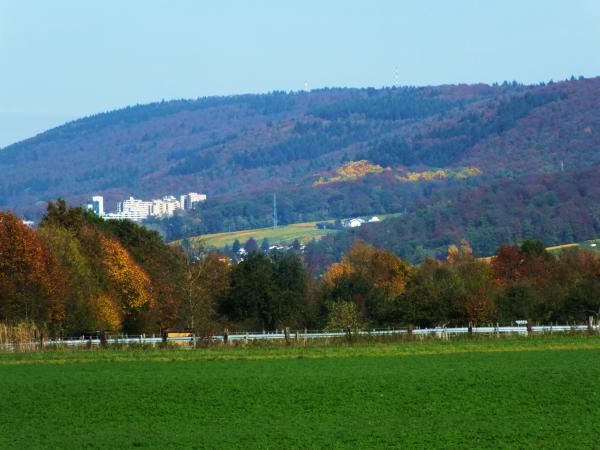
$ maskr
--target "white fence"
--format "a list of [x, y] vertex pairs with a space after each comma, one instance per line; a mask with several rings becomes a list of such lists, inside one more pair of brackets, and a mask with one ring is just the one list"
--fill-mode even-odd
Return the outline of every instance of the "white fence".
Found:
[[[287, 334], [283, 330], [275, 332], [261, 332], [231, 333], [226, 336], [221, 335], [206, 337], [199, 336], [193, 337], [173, 337], [149, 336], [145, 335], [110, 337], [104, 342], [108, 345], [129, 344], [151, 344], [155, 345], [163, 343], [190, 343], [208, 340], [217, 341], [236, 341], [283, 340], [287, 339], [291, 341], [299, 340], [337, 338], [349, 337], [348, 331], [314, 332], [299, 332], [292, 331]], [[469, 327], [447, 328], [437, 327], [435, 328], [416, 328], [411, 331], [412, 335], [445, 338], [452, 336], [469, 334]], [[102, 344], [100, 338], [83, 336], [78, 338], [52, 339], [43, 342], [44, 347], [64, 346], [68, 347], [89, 346], [98, 346]], [[488, 326], [486, 327], [471, 327], [471, 333], [482, 335], [496, 335], [505, 334], [528, 335], [528, 330], [526, 326]], [[531, 326], [531, 333], [578, 332], [590, 331], [588, 325], [544, 325], [544, 326]], [[409, 330], [405, 328], [399, 329], [376, 329], [352, 332], [351, 336], [381, 336], [404, 335], [409, 334]], [[4, 344], [1, 348], [5, 350], [10, 350], [14, 349], [14, 344]], [[19, 345], [22, 347], [30, 346], [35, 347], [40, 343], [33, 343]], [[594, 325], [591, 330], [598, 332], [600, 326]]]

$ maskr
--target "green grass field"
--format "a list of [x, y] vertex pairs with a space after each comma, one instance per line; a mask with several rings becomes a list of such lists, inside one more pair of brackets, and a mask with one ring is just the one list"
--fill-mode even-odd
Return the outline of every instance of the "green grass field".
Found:
[[[213, 248], [222, 248], [227, 245], [231, 246], [236, 239], [243, 245], [251, 236], [260, 244], [263, 239], [267, 238], [270, 244], [289, 244], [297, 239], [304, 244], [314, 238], [319, 239], [328, 234], [335, 233], [339, 230], [321, 230], [316, 228], [317, 222], [307, 222], [281, 226], [274, 228], [262, 228], [247, 230], [203, 235], [203, 236], [189, 238], [192, 244], [201, 242], [206, 246]], [[400, 213], [378, 214], [379, 219], [385, 220], [386, 218], [397, 217], [401, 215]], [[325, 220], [319, 222], [328, 222], [333, 223], [335, 220]]]
[[597, 426], [600, 421], [600, 337], [567, 336], [563, 337], [476, 340], [324, 346], [259, 347], [192, 350], [106, 350], [20, 354], [0, 354], [0, 448], [393, 448], [598, 448], [599, 441]]
[[337, 230], [322, 230], [316, 228], [316, 222], [301, 223], [288, 225], [275, 228], [263, 228], [226, 233], [210, 234], [199, 237], [189, 238], [192, 243], [200, 241], [208, 247], [221, 248], [228, 244], [230, 247], [237, 238], [243, 245], [251, 236], [260, 244], [264, 238], [267, 238], [270, 244], [281, 243], [291, 243], [297, 238], [302, 244], [307, 242], [314, 238], [318, 239], [327, 234], [337, 232]]

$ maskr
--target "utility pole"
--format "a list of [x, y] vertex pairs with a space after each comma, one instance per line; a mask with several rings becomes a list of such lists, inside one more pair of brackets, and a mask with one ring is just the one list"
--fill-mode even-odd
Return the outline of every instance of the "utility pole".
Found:
[[277, 212], [276, 195], [277, 194], [273, 193], [273, 228], [277, 228]]

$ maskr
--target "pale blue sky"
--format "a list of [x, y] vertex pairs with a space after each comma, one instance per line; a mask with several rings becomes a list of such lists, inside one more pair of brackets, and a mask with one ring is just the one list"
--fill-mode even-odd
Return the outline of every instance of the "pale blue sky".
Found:
[[394, 71], [397, 66], [400, 84], [421, 85], [466, 82], [490, 82], [514, 79], [525, 83], [563, 79], [573, 74], [589, 77], [600, 74], [600, 0], [519, 0], [303, 1], [68, 0], [0, 0], [0, 147], [25, 138], [78, 117], [138, 103], [177, 98], [302, 89], [306, 80], [311, 88], [330, 86], [377, 87], [394, 84]]

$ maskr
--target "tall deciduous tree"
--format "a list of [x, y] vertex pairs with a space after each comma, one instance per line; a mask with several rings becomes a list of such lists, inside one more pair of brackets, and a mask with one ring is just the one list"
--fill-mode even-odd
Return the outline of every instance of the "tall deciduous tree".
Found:
[[198, 256], [191, 256], [186, 259], [185, 267], [184, 288], [185, 295], [181, 313], [181, 322], [188, 328], [201, 335], [214, 335], [219, 325], [219, 318], [218, 313], [219, 305], [225, 301], [229, 292], [231, 264], [230, 258], [216, 253], [209, 253]]
[[118, 241], [104, 237], [102, 237], [101, 242], [103, 265], [104, 273], [111, 285], [111, 292], [118, 300], [118, 305], [123, 315], [125, 323], [132, 329], [136, 330], [137, 327], [135, 323], [138, 313], [145, 309], [151, 308], [155, 306], [155, 301], [150, 291], [151, 285], [150, 280], [147, 275], [136, 263], [131, 256]]
[[75, 235], [71, 230], [52, 224], [47, 223], [38, 229], [38, 235], [50, 252], [54, 255], [64, 274], [64, 278], [60, 282], [65, 288], [64, 298], [66, 318], [64, 324], [65, 331], [69, 334], [78, 334], [87, 330], [102, 328], [98, 314], [98, 310], [94, 304], [94, 299], [100, 296], [101, 288], [94, 274], [94, 269], [85, 255], [82, 251], [80, 244]]
[[5, 321], [32, 320], [42, 325], [47, 325], [57, 330], [62, 327], [65, 317], [65, 308], [62, 300], [64, 285], [62, 281], [64, 277], [53, 255], [48, 250], [35, 232], [26, 226], [13, 214], [0, 212], [0, 320]]
[[341, 262], [332, 266], [323, 277], [323, 298], [325, 302], [351, 301], [355, 303], [358, 309], [366, 318], [381, 324], [395, 320], [399, 305], [398, 301], [400, 296], [404, 291], [411, 272], [410, 267], [398, 257], [392, 253], [369, 246], [358, 241], [344, 257]]

